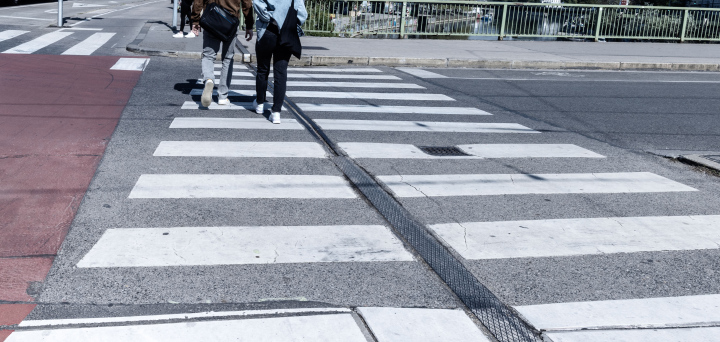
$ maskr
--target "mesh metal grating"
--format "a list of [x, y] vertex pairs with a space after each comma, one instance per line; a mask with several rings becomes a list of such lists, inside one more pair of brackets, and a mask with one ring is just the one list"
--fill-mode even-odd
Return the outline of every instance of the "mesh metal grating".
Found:
[[429, 155], [436, 156], [468, 156], [470, 155], [464, 152], [456, 146], [417, 146], [420, 150]]

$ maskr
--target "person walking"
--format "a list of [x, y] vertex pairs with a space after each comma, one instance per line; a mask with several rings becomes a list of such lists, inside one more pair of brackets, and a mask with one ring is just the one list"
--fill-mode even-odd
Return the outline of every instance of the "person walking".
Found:
[[[195, 38], [196, 36], [192, 30], [193, 24], [192, 26], [193, 21], [190, 19], [193, 0], [181, 0], [180, 5], [180, 17], [181, 21], [180, 22], [180, 31], [172, 36], [179, 39], [184, 37], [189, 38]], [[187, 18], [190, 31], [186, 36], [184, 33], [184, 29]]]
[[253, 103], [256, 113], [260, 114], [264, 113], [264, 105], [268, 83], [270, 64], [271, 59], [273, 60], [274, 80], [274, 98], [271, 110], [270, 120], [275, 124], [281, 124], [280, 114], [285, 97], [287, 77], [287, 70], [289, 59], [293, 55], [300, 59], [302, 49], [299, 38], [302, 34], [300, 27], [305, 21], [308, 15], [303, 0], [253, 0], [253, 6], [257, 15], [256, 27], [257, 31], [256, 53], [257, 57], [256, 99]]
[[[202, 71], [204, 82], [204, 89], [201, 98], [201, 105], [208, 108], [212, 102], [212, 96], [214, 85], [214, 62], [218, 53], [221, 52], [222, 64], [221, 74], [219, 78], [218, 95], [218, 105], [229, 105], [228, 90], [231, 82], [233, 65], [234, 47], [237, 38], [235, 34], [230, 40], [224, 41], [206, 30], [203, 33]], [[252, 40], [253, 32], [252, 0], [194, 0], [192, 10], [193, 34], [198, 35], [201, 29], [199, 25], [202, 11], [211, 3], [215, 3], [237, 17], [241, 10], [244, 17], [246, 26], [245, 37], [247, 41]]]

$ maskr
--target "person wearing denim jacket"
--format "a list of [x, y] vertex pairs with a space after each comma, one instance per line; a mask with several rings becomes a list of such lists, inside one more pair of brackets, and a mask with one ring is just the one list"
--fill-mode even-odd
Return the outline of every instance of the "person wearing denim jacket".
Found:
[[258, 65], [256, 83], [256, 89], [257, 97], [254, 103], [255, 109], [258, 114], [263, 114], [270, 66], [270, 60], [273, 59], [274, 83], [274, 99], [270, 119], [274, 123], [279, 124], [282, 105], [285, 97], [287, 77], [287, 68], [291, 53], [288, 49], [279, 45], [280, 30], [282, 29], [291, 6], [294, 2], [293, 7], [297, 13], [297, 21], [301, 26], [307, 18], [308, 14], [304, 4], [304, 0], [253, 0], [253, 7], [257, 15], [256, 27], [257, 33], [256, 52]]

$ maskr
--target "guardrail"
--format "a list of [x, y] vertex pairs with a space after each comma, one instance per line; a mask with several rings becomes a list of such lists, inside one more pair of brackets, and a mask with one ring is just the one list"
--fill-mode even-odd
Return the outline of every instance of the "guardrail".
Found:
[[399, 2], [395, 1], [361, 1], [305, 0], [309, 16], [303, 28], [310, 35], [320, 35], [350, 37], [377, 36], [404, 38], [426, 36], [494, 36], [502, 39], [509, 36], [514, 37], [579, 38], [598, 40], [603, 39], [673, 40], [688, 41], [720, 41], [720, 9], [672, 7], [527, 3], [486, 2], [474, 1], [443, 1], [420, 0]]

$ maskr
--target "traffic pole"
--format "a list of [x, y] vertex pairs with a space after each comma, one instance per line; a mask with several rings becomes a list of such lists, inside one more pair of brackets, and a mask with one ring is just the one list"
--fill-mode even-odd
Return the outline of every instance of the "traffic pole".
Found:
[[173, 29], [176, 30], [178, 25], [177, 20], [178, 14], [177, 16], [178, 5], [178, 1], [180, 0], [174, 0], [173, 5], [173, 19], [172, 21]]
[[57, 25], [58, 27], [62, 27], [63, 25], [63, 0], [58, 0], [58, 18]]

